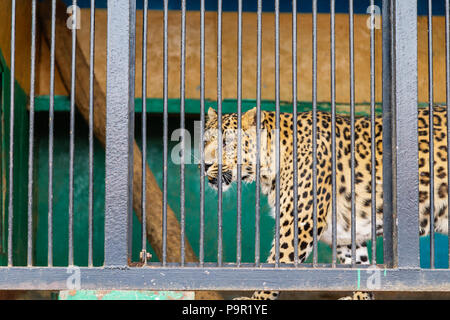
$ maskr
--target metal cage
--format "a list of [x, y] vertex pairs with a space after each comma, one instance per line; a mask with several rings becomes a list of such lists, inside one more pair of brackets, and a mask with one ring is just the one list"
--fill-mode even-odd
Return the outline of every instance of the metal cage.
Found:
[[[107, 0], [104, 262], [102, 266], [93, 266], [92, 217], [94, 211], [93, 179], [94, 96], [96, 94], [94, 76], [95, 1], [91, 0], [90, 63], [89, 91], [89, 266], [76, 267], [80, 275], [79, 289], [151, 289], [152, 290], [450, 291], [450, 270], [434, 268], [434, 230], [431, 229], [431, 269], [420, 268], [418, 201], [417, 107], [418, 106], [418, 1], [382, 0], [382, 114], [383, 114], [383, 265], [376, 265], [376, 229], [372, 223], [372, 263], [366, 266], [355, 264], [355, 224], [352, 222], [352, 265], [342, 265], [336, 262], [336, 160], [335, 130], [333, 136], [332, 262], [329, 265], [318, 262], [317, 224], [314, 224], [312, 263], [298, 263], [297, 255], [293, 265], [279, 263], [280, 172], [276, 179], [275, 264], [268, 264], [260, 261], [260, 188], [259, 165], [256, 172], [255, 258], [253, 263], [242, 262], [240, 248], [244, 235], [241, 234], [242, 186], [239, 178], [237, 183], [237, 242], [236, 263], [223, 262], [222, 187], [218, 187], [217, 262], [208, 262], [204, 260], [205, 192], [204, 157], [201, 162], [199, 262], [186, 261], [185, 168], [182, 160], [180, 165], [180, 260], [174, 263], [167, 258], [169, 0], [163, 0], [163, 174], [162, 192], [162, 254], [159, 262], [148, 261], [146, 214], [142, 215], [142, 262], [138, 267], [130, 264], [133, 213], [133, 166], [135, 166], [136, 148], [134, 148], [135, 120], [136, 2], [132, 0]], [[11, 0], [9, 158], [8, 163], [7, 265], [0, 267], [0, 289], [67, 290], [67, 281], [76, 266], [74, 265], [73, 223], [74, 213], [76, 75], [78, 65], [76, 51], [77, 27], [71, 28], [71, 84], [70, 88], [68, 266], [53, 266], [52, 237], [55, 226], [48, 222], [48, 260], [47, 266], [37, 266], [33, 264], [33, 185], [34, 177], [35, 88], [36, 87], [36, 39], [39, 1], [32, 0], [31, 24], [31, 64], [30, 64], [28, 174], [27, 204], [27, 263], [23, 266], [14, 265], [14, 214], [15, 214], [14, 125], [15, 112], [16, 0]], [[48, 167], [53, 168], [56, 1], [51, 1], [49, 152]], [[336, 127], [336, 51], [335, 0], [330, 0], [331, 127]], [[185, 67], [186, 67], [186, 0], [181, 0], [180, 105], [180, 128], [185, 129]], [[205, 0], [200, 1], [200, 115], [202, 129], [205, 124]], [[350, 117], [353, 131], [355, 121], [354, 0], [349, 1]], [[263, 0], [257, 0], [256, 92], [257, 122], [261, 119], [261, 65], [264, 52], [261, 50]], [[280, 116], [280, 0], [275, 0], [275, 109], [278, 129]], [[223, 98], [222, 96], [222, 0], [217, 1], [217, 109], [220, 128]], [[237, 114], [239, 120], [242, 115], [242, 0], [237, 1]], [[312, 112], [317, 113], [317, 28], [318, 0], [312, 0]], [[371, 123], [375, 123], [375, 29], [370, 30], [370, 102]], [[450, 102], [450, 0], [445, 0], [446, 89], [448, 106]], [[297, 1], [292, 2], [292, 87], [297, 88]], [[147, 10], [143, 14], [142, 97], [146, 97], [147, 79]], [[142, 159], [146, 159], [147, 132], [146, 99], [144, 98], [142, 112]], [[429, 55], [429, 105], [433, 106], [433, 58]], [[316, 158], [313, 158], [314, 218], [317, 223]], [[49, 169], [49, 221], [58, 213], [52, 211], [53, 177]], [[376, 219], [375, 169], [372, 169], [372, 222]], [[428, 0], [429, 49], [432, 54], [432, 1]], [[352, 203], [354, 203], [354, 135], [352, 135]], [[381, 272], [381, 285], [375, 288], [370, 285], [374, 272]], [[292, 92], [294, 122], [297, 115], [297, 89]], [[150, 203], [142, 191], [139, 205], [145, 210]], [[141, 189], [146, 190], [148, 174], [141, 174]], [[276, 137], [278, 154], [276, 165], [279, 168], [279, 130]], [[142, 172], [146, 172], [146, 161], [140, 162]], [[355, 207], [352, 205], [352, 221], [355, 220]], [[317, 119], [313, 116], [313, 137]], [[73, 20], [77, 21], [77, 10], [73, 11]], [[297, 185], [297, 172], [294, 172], [294, 185]], [[373, 20], [376, 13], [372, 10], [369, 14]], [[148, 0], [143, 1], [144, 8], [148, 7]], [[294, 135], [294, 147], [299, 143]], [[313, 143], [313, 154], [318, 146]], [[220, 142], [222, 130], [217, 133]], [[180, 150], [183, 161], [184, 147]], [[219, 159], [223, 150], [219, 147]]]

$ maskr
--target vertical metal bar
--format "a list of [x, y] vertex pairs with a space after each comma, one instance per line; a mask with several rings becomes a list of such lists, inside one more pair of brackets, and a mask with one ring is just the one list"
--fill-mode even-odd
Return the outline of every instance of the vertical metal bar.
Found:
[[[447, 162], [448, 160], [447, 169], [447, 179], [448, 177], [447, 185], [450, 186], [450, 156], [449, 158], [450, 152], [450, 113], [448, 109], [450, 105], [450, 0], [445, 0], [445, 12], [446, 46], [446, 95], [447, 117]], [[448, 215], [448, 260], [448, 265], [450, 269], [450, 215]], [[450, 204], [450, 193], [448, 193], [448, 199], [447, 199]]]
[[128, 82], [129, 86], [129, 92], [132, 102], [130, 107], [131, 111], [130, 116], [130, 120], [132, 124], [129, 128], [129, 134], [131, 141], [129, 148], [129, 160], [131, 161], [131, 165], [129, 167], [129, 177], [131, 177], [131, 181], [128, 185], [128, 194], [131, 195], [131, 200], [129, 201], [128, 218], [128, 260], [132, 259], [131, 258], [132, 248], [133, 243], [132, 239], [133, 221], [133, 196], [132, 198], [133, 190], [133, 150], [134, 136], [135, 114], [135, 86], [136, 64], [136, 1], [133, 1], [130, 5], [130, 27], [129, 31], [130, 51], [129, 70], [130, 78], [134, 80]]
[[184, 266], [185, 260], [185, 146], [184, 148], [185, 140], [184, 130], [185, 128], [185, 63], [186, 53], [185, 49], [186, 35], [186, 0], [181, 0], [181, 54], [180, 77], [180, 114], [181, 144], [180, 179], [180, 199], [181, 233], [180, 238], [181, 243], [180, 247], [181, 265]]
[[395, 246], [397, 251], [395, 264], [400, 268], [418, 268], [420, 264], [419, 254], [418, 211], [418, 158], [417, 149], [410, 147], [418, 145], [417, 124], [417, 92], [418, 88], [417, 71], [417, 0], [404, 1], [400, 0], [394, 0], [394, 61], [393, 78], [394, 102], [393, 106], [394, 116], [393, 126], [394, 144], [393, 152], [394, 164], [393, 176], [394, 180], [393, 186], [394, 194], [393, 203], [397, 221], [396, 240]]
[[332, 188], [332, 204], [331, 202], [332, 215], [332, 267], [336, 267], [337, 255], [337, 222], [336, 199], [336, 63], [335, 40], [335, 0], [330, 0], [330, 28], [331, 32], [330, 36], [331, 40], [331, 63], [330, 61], [331, 69], [331, 162], [332, 172], [331, 176]]
[[372, 265], [376, 265], [376, 147], [375, 124], [376, 111], [375, 107], [375, 29], [374, 0], [371, 0], [370, 4], [372, 9], [370, 16], [371, 21], [370, 30], [370, 76], [371, 116], [371, 229], [372, 251], [372, 257], [371, 261]]
[[435, 249], [434, 242], [434, 172], [434, 142], [433, 103], [434, 99], [433, 78], [433, 43], [432, 4], [432, 0], [428, 0], [428, 69], [429, 109], [429, 164], [430, 192], [430, 240], [430, 268], [434, 269], [434, 253]]
[[275, 267], [278, 267], [280, 262], [280, 156], [280, 85], [280, 0], [275, 0], [275, 110], [275, 168], [276, 172], [275, 187]]
[[353, 0], [349, 0], [349, 31], [350, 61], [350, 110], [351, 126], [350, 130], [351, 134], [351, 142], [350, 146], [351, 158], [351, 226], [351, 258], [352, 266], [355, 266], [356, 262], [356, 226], [355, 197], [355, 134], [354, 136], [355, 128], [355, 109], [354, 66], [354, 15]]
[[32, 0], [32, 12], [31, 16], [32, 20], [31, 25], [31, 48], [30, 79], [30, 94], [29, 127], [29, 140], [28, 171], [28, 233], [27, 240], [28, 238], [27, 251], [27, 265], [32, 267], [33, 263], [32, 249], [33, 243], [33, 232], [32, 228], [33, 224], [33, 169], [34, 143], [34, 124], [35, 116], [34, 112], [35, 102], [35, 73], [36, 51], [36, 0]]
[[93, 267], [93, 221], [94, 199], [94, 124], [94, 74], [95, 52], [95, 0], [91, 0], [90, 25], [90, 69], [89, 80], [90, 84], [89, 97], [89, 197], [89, 212], [88, 241], [88, 266]]
[[200, 229], [199, 252], [199, 258], [200, 266], [203, 266], [204, 262], [204, 237], [205, 205], [205, 175], [204, 142], [205, 116], [205, 0], [201, 0], [200, 25], [200, 119], [201, 123], [200, 134], [200, 155], [201, 159], [200, 168]]
[[382, 126], [383, 130], [382, 134], [383, 146], [383, 237], [384, 265], [387, 267], [393, 267], [394, 256], [393, 247], [393, 237], [394, 233], [393, 222], [393, 210], [392, 201], [393, 197], [392, 188], [392, 163], [392, 123], [393, 119], [392, 114], [392, 92], [391, 88], [392, 82], [392, 51], [392, 34], [393, 30], [392, 15], [392, 0], [383, 0], [382, 17], [382, 77], [383, 121]]
[[298, 111], [297, 106], [298, 103], [297, 98], [297, 0], [292, 0], [292, 89], [293, 117], [292, 124], [293, 144], [293, 196], [294, 200], [293, 207], [293, 213], [294, 221], [293, 225], [294, 229], [294, 264], [297, 266], [299, 262], [298, 255], [298, 184], [298, 124], [297, 126], [298, 119], [297, 115]]
[[53, 266], [53, 160], [54, 138], [54, 114], [55, 80], [55, 39], [56, 17], [56, 0], [52, 0], [52, 13], [51, 34], [50, 57], [50, 83], [49, 116], [49, 133], [48, 178], [48, 266]]
[[261, 81], [262, 49], [262, 0], [258, 0], [257, 5], [257, 66], [256, 75], [257, 79], [256, 106], [257, 110], [256, 117], [256, 166], [255, 174], [256, 176], [255, 185], [255, 201], [256, 205], [255, 210], [255, 265], [260, 266], [260, 177], [261, 143]]
[[10, 53], [11, 61], [10, 92], [10, 120], [9, 153], [9, 190], [8, 199], [9, 203], [8, 208], [8, 266], [13, 266], [13, 219], [14, 215], [13, 198], [13, 189], [14, 185], [13, 181], [14, 177], [13, 175], [14, 171], [14, 120], [15, 98], [15, 40], [16, 18], [16, 1], [12, 0], [11, 17], [11, 49]]
[[316, 267], [318, 260], [317, 235], [318, 232], [317, 227], [317, 0], [313, 0], [312, 8], [313, 14], [313, 31], [313, 46], [312, 61], [313, 65], [312, 70], [313, 70], [312, 81], [312, 125], [312, 176], [313, 200], [313, 209], [312, 213], [313, 217], [313, 266]]
[[222, 139], [223, 141], [222, 134], [222, 0], [218, 0], [217, 23], [217, 94], [218, 116], [218, 139], [219, 143], [218, 150], [218, 174], [217, 178], [218, 182], [218, 265], [222, 267], [223, 249], [222, 238], [223, 234], [222, 225], [222, 160], [222, 150], [223, 146]]
[[136, 3], [131, 0], [108, 0], [108, 18], [107, 57], [107, 93], [106, 144], [105, 209], [105, 266], [123, 266], [127, 265], [130, 252], [130, 220], [132, 212], [132, 183], [134, 124], [134, 89], [135, 45], [135, 25]]
[[237, 45], [238, 47], [237, 80], [237, 241], [236, 247], [237, 245], [236, 262], [239, 267], [241, 263], [241, 226], [242, 198], [241, 188], [242, 166], [241, 168], [242, 160], [242, 139], [241, 132], [242, 126], [241, 122], [242, 112], [242, 0], [238, 0], [238, 41]]
[[164, 27], [163, 36], [163, 203], [162, 236], [163, 240], [162, 249], [162, 263], [164, 267], [167, 262], [167, 205], [168, 195], [167, 191], [168, 181], [168, 0], [164, 0], [164, 16], [163, 21]]
[[147, 239], [146, 216], [146, 207], [147, 202], [146, 195], [146, 177], [147, 141], [147, 41], [148, 33], [147, 35], [148, 23], [148, 0], [144, 0], [143, 5], [143, 17], [142, 60], [142, 131], [142, 178], [141, 201], [142, 223], [141, 231], [142, 237], [141, 239], [142, 255], [141, 259], [145, 265], [147, 262]]
[[77, 0], [72, 1], [74, 25], [72, 25], [72, 35], [71, 80], [70, 105], [70, 129], [69, 134], [70, 138], [69, 147], [69, 206], [68, 210], [69, 216], [69, 226], [68, 237], [69, 245], [68, 264], [73, 266], [73, 235], [74, 197], [74, 157], [75, 127], [75, 94], [76, 86], [75, 88], [76, 78], [76, 51], [77, 17], [79, 13], [77, 9]]

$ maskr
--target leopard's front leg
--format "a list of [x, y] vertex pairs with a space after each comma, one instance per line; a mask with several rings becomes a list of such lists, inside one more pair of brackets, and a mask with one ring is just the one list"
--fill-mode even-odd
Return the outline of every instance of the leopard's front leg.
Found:
[[[302, 181], [299, 183], [298, 202], [298, 262], [302, 263], [307, 259], [313, 248], [313, 204], [312, 194], [309, 188], [305, 188], [304, 185], [311, 185]], [[294, 263], [294, 228], [293, 191], [290, 187], [286, 189], [290, 191], [280, 196], [280, 224], [279, 259], [280, 263]], [[329, 197], [325, 194], [328, 190], [325, 185], [326, 181], [322, 180], [318, 190], [323, 190], [322, 194], [318, 196], [317, 225], [317, 239], [319, 240], [326, 227], [326, 216], [330, 204]], [[254, 292], [251, 298], [243, 297], [237, 299], [274, 300], [278, 298], [280, 293], [277, 291], [260, 290]], [[272, 264], [275, 263], [275, 247], [276, 241], [273, 241], [271, 251], [269, 256], [267, 262]]]

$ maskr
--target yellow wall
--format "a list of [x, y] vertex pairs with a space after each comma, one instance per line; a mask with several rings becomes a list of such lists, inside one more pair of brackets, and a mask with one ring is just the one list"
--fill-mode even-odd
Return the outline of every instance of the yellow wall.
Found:
[[[23, 89], [28, 93], [30, 85], [30, 70], [31, 24], [31, 1], [27, 0], [16, 0], [16, 11], [15, 56], [15, 78]], [[0, 49], [8, 65], [10, 66], [11, 60], [11, 1], [1, 0], [0, 3]]]

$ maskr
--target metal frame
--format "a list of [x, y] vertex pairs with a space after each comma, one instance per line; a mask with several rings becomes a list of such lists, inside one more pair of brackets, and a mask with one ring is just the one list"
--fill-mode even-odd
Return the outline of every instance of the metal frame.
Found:
[[[368, 285], [374, 269], [366, 268], [359, 269], [343, 268], [310, 268], [262, 266], [261, 268], [209, 267], [191, 267], [187, 264], [184, 268], [166, 267], [149, 267], [137, 268], [85, 267], [79, 268], [80, 282], [80, 289], [140, 289], [163, 290], [278, 290], [297, 291], [301, 290], [340, 291], [365, 290], [376, 291], [450, 291], [450, 271], [441, 269], [393, 269], [379, 270], [382, 281], [382, 286], [378, 288], [372, 288]], [[73, 269], [58, 267], [47, 268], [43, 267], [6, 267], [0, 269], [0, 289], [23, 289], [58, 290], [67, 289], [67, 278], [74, 273]]]
[[417, 68], [417, 0], [405, 1], [395, 0], [393, 11], [393, 39], [394, 43], [392, 73], [393, 81], [391, 86], [392, 90], [393, 102], [391, 109], [393, 119], [392, 124], [392, 144], [393, 166], [392, 174], [393, 202], [393, 207], [394, 218], [397, 222], [394, 234], [394, 249], [396, 260], [393, 264], [401, 268], [416, 268], [420, 267], [419, 254], [419, 242], [418, 223], [419, 219], [418, 200], [418, 156], [417, 149], [410, 147], [418, 145], [417, 120], [418, 91]]
[[134, 125], [134, 99], [135, 23], [136, 2], [131, 0], [108, 0], [108, 9], [107, 69], [106, 134], [106, 148], [105, 165], [106, 169], [105, 188], [105, 266], [127, 266], [129, 257], [131, 242], [132, 184]]
[[[255, 264], [241, 263], [239, 250], [236, 264], [230, 265], [222, 262], [222, 216], [219, 216], [218, 264], [204, 263], [203, 247], [204, 217], [204, 198], [202, 196], [200, 258], [199, 264], [186, 263], [184, 257], [184, 241], [181, 245], [181, 264], [167, 263], [166, 243], [167, 229], [167, 104], [168, 0], [164, 2], [164, 160], [163, 256], [161, 263], [149, 263], [142, 268], [128, 267], [131, 242], [133, 144], [134, 134], [135, 24], [136, 4], [134, 0], [108, 0], [107, 85], [105, 230], [105, 256], [104, 267], [92, 267], [92, 257], [90, 252], [89, 267], [80, 267], [80, 289], [102, 289], [215, 290], [250, 290], [254, 289], [347, 291], [355, 289], [377, 291], [450, 291], [450, 270], [420, 269], [419, 257], [418, 210], [418, 174], [417, 149], [409, 147], [417, 144], [417, 0], [383, 0], [383, 144], [384, 208], [385, 244], [384, 249], [385, 265], [389, 269], [355, 268], [355, 245], [352, 245], [352, 267], [336, 265], [336, 229], [333, 233], [333, 261], [331, 266], [317, 264], [317, 240], [313, 252], [313, 264], [280, 265], [278, 249], [274, 265], [261, 264], [259, 260], [259, 204], [256, 207]], [[33, 267], [29, 257], [28, 267], [12, 267], [11, 249], [8, 267], [0, 267], [0, 289], [35, 289], [50, 290], [67, 289], [68, 267], [51, 267], [53, 261], [49, 253], [49, 267]], [[217, 71], [219, 127], [221, 124], [221, 65], [222, 1], [218, 0]], [[258, 0], [257, 101], [257, 121], [261, 116], [261, 45], [262, 23], [261, 14], [262, 2]], [[316, 122], [317, 36], [317, 0], [313, 0], [313, 115]], [[279, 124], [279, 2], [275, 0], [276, 100], [277, 128]], [[181, 75], [181, 127], [184, 127], [185, 1], [182, 6]], [[239, 5], [238, 36], [238, 113], [241, 117], [242, 4], [240, 0]], [[349, 0], [350, 8], [350, 50], [352, 122], [354, 126], [353, 0]], [[335, 121], [335, 69], [334, 0], [332, 5], [331, 26], [331, 48], [333, 117]], [[202, 1], [201, 39], [202, 127], [204, 122], [204, 1]], [[374, 112], [374, 34], [371, 30], [371, 108]], [[371, 289], [369, 278], [379, 271], [383, 286]], [[182, 182], [181, 197], [182, 219], [182, 242], [184, 238], [184, 186]], [[74, 87], [73, 83], [71, 105], [71, 126], [73, 127]], [[222, 207], [222, 191], [219, 183], [219, 215]], [[355, 231], [354, 210], [352, 206], [352, 239]], [[54, 43], [52, 42], [52, 74], [54, 73]], [[72, 69], [75, 76], [75, 47], [74, 43]], [[69, 268], [73, 268], [73, 256], [69, 253]], [[293, 51], [297, 56], [296, 47], [297, 39], [293, 39]], [[297, 18], [293, 22], [293, 32], [296, 36]], [[256, 192], [259, 203], [259, 174]], [[297, 92], [293, 89], [293, 100], [297, 100]], [[71, 179], [73, 179], [73, 161], [71, 161]], [[318, 235], [314, 222], [314, 239]], [[14, 75], [14, 59], [12, 60], [12, 75]], [[256, 145], [260, 144], [260, 129]], [[73, 158], [73, 140], [71, 146], [71, 158]], [[354, 187], [354, 171], [352, 177], [352, 191]], [[91, 60], [94, 49], [91, 41]], [[76, 33], [74, 29], [73, 44], [76, 40]], [[182, 181], [185, 172], [181, 166]], [[10, 231], [10, 249], [13, 235]], [[279, 173], [276, 184], [279, 190]], [[54, 88], [53, 76], [50, 89]], [[90, 22], [94, 26], [94, 14]], [[14, 57], [14, 45], [10, 50]], [[240, 197], [238, 203], [240, 220]], [[276, 210], [280, 211], [278, 199]], [[32, 146], [32, 132], [29, 139]], [[241, 228], [238, 220], [238, 234]], [[219, 164], [219, 174], [223, 170]], [[316, 179], [314, 170], [313, 185]], [[219, 146], [219, 158], [222, 151]]]

